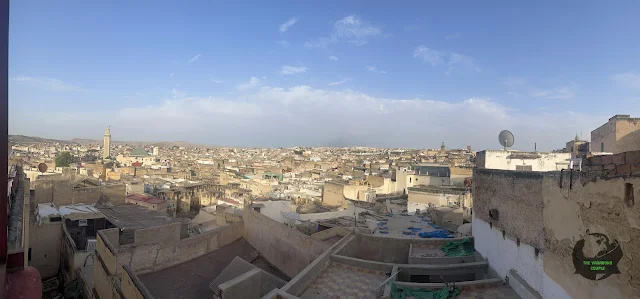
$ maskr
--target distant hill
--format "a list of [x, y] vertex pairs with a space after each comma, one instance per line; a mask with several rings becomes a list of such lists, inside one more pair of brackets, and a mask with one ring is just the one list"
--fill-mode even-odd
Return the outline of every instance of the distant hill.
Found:
[[8, 141], [12, 143], [55, 143], [68, 144], [72, 144], [75, 142], [71, 141], [63, 140], [48, 139], [44, 138], [27, 136], [21, 135], [8, 135]]
[[[112, 145], [119, 145], [140, 146], [149, 146], [170, 147], [174, 146], [183, 147], [202, 147], [204, 148], [209, 147], [213, 147], [207, 145], [195, 144], [185, 141], [160, 141], [152, 142], [130, 141], [112, 141]], [[104, 140], [85, 139], [79, 138], [75, 138], [70, 141], [78, 144], [102, 144]]]
[[[49, 143], [72, 144], [80, 144], [84, 145], [91, 144], [102, 144], [103, 140], [88, 139], [80, 138], [75, 138], [71, 140], [60, 140], [50, 139], [20, 135], [9, 135], [9, 143]], [[214, 146], [195, 144], [185, 141], [167, 141], [151, 142], [129, 141], [112, 141], [112, 145], [119, 145], [140, 146], [158, 146], [163, 148], [175, 146], [191, 148], [195, 147], [206, 148], [213, 148]]]

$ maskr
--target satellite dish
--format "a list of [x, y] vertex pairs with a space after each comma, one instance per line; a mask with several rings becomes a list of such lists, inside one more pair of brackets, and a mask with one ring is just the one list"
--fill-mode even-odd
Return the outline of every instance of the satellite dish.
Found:
[[504, 130], [499, 133], [499, 141], [500, 143], [504, 148], [506, 152], [507, 148], [513, 146], [514, 142], [514, 138], [513, 134], [509, 131], [508, 130]]
[[38, 170], [42, 173], [46, 172], [48, 168], [47, 164], [43, 163], [39, 163], [38, 168]]

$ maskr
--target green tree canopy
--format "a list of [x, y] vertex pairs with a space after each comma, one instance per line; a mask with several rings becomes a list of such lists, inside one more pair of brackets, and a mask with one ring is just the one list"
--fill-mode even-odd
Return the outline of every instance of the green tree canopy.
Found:
[[56, 167], [68, 167], [73, 161], [73, 156], [68, 151], [64, 151], [62, 152], [61, 152], [56, 156], [55, 161]]

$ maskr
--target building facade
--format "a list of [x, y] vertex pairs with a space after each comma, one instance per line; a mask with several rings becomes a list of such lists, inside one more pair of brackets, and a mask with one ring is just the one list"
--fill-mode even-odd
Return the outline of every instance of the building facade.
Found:
[[615, 115], [609, 119], [609, 121], [598, 128], [591, 132], [591, 151], [596, 152], [605, 152], [614, 154], [623, 152], [640, 150], [640, 118], [633, 118], [629, 115]]

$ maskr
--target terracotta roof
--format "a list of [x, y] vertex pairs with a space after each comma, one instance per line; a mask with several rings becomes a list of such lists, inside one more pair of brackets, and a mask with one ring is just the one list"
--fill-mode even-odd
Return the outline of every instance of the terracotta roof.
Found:
[[159, 204], [164, 202], [164, 200], [154, 196], [147, 194], [134, 193], [126, 196], [126, 199], [138, 201], [145, 202], [152, 204]]

